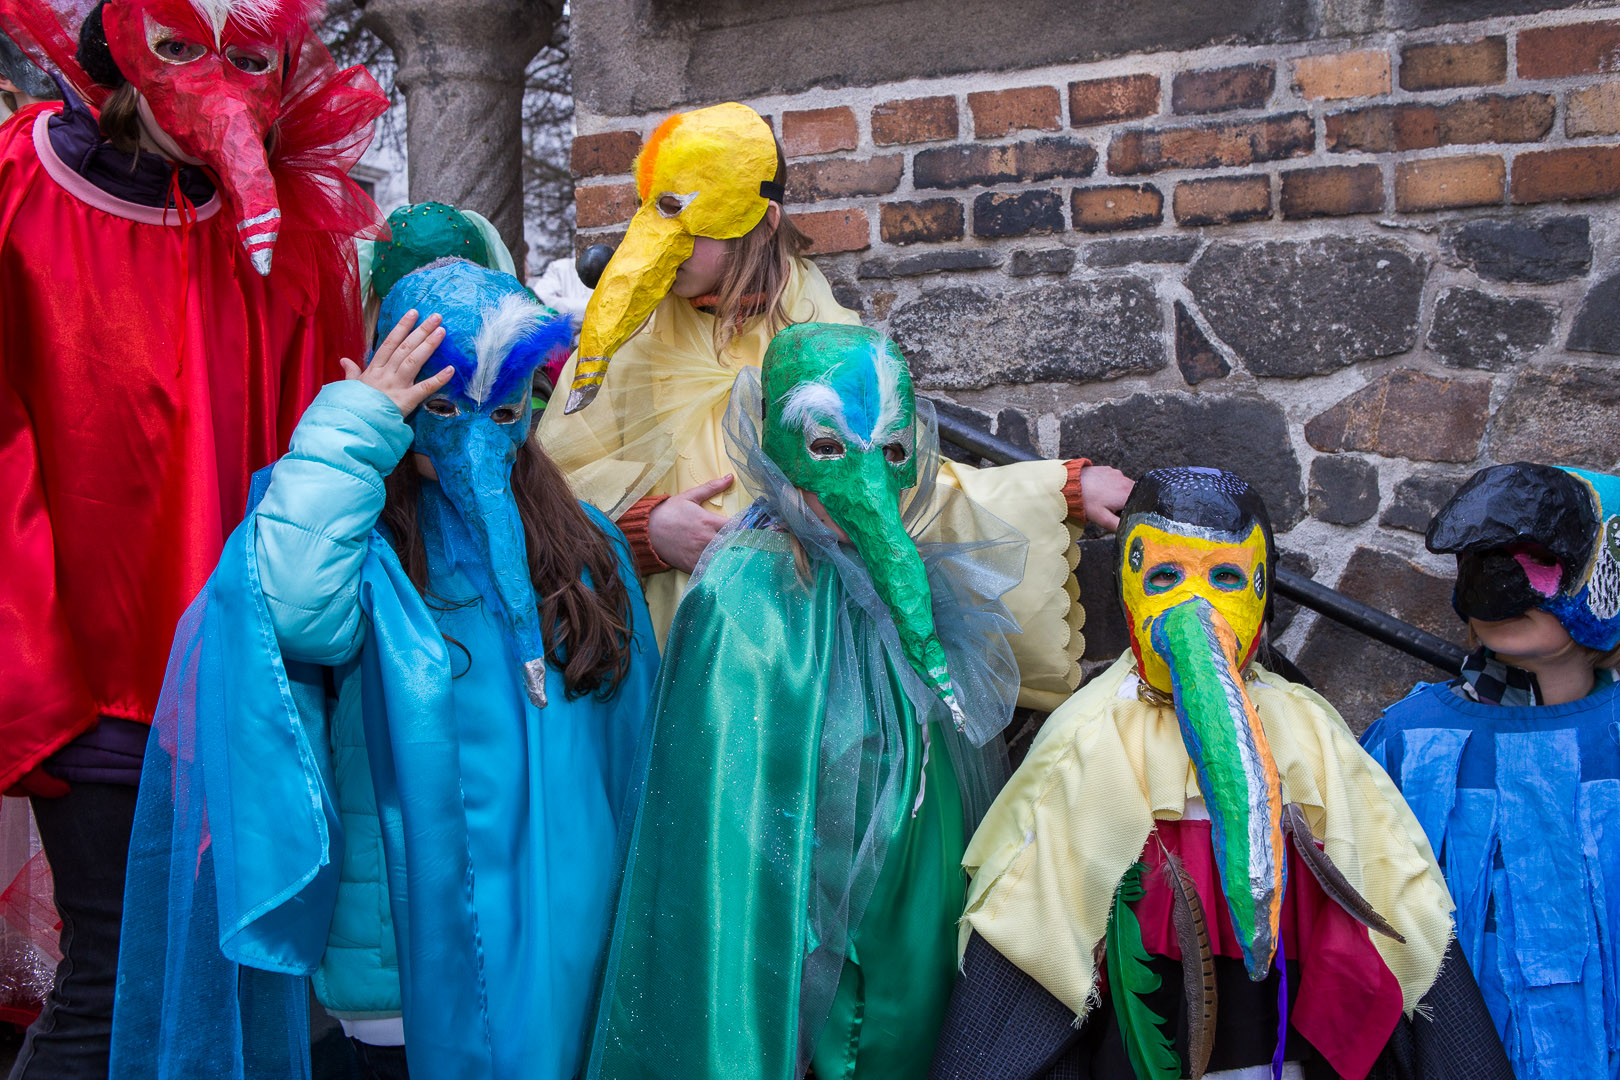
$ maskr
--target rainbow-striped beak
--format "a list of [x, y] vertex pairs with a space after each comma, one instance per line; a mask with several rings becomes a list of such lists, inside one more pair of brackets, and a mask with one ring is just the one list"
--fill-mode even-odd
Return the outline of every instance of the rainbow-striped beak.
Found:
[[1217, 867], [1250, 978], [1256, 982], [1266, 978], [1277, 948], [1287, 868], [1282, 825], [1283, 806], [1279, 775], [1256, 708], [1243, 683], [1244, 656], [1237, 636], [1219, 611], [1203, 597], [1192, 596], [1152, 617], [1148, 633], [1153, 651], [1168, 665], [1179, 726], [1210, 816]]

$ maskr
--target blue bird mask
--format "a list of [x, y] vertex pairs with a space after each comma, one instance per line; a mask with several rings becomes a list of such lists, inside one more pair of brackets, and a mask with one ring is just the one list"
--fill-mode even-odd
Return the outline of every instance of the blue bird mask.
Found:
[[[387, 294], [380, 309], [379, 327], [392, 327], [409, 309], [442, 316], [445, 337], [418, 377], [430, 377], [448, 365], [456, 370], [450, 382], [412, 415], [413, 450], [431, 460], [450, 514], [459, 520], [461, 542], [449, 544], [454, 562], [468, 577], [507, 629], [529, 699], [537, 706], [545, 706], [545, 653], [537, 601], [530, 574], [523, 526], [512, 491], [511, 476], [517, 452], [529, 434], [532, 417], [531, 381], [534, 370], [556, 349], [569, 349], [570, 331], [567, 318], [540, 304], [514, 277], [459, 259], [439, 261], [403, 277]], [[424, 531], [434, 527], [432, 514], [423, 513]], [[424, 502], [432, 490], [424, 486]]]

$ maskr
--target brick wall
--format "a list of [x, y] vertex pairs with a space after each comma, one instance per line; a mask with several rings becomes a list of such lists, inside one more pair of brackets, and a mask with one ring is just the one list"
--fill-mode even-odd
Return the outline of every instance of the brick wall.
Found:
[[[789, 157], [788, 206], [842, 300], [896, 338], [941, 406], [1047, 455], [1084, 455], [1133, 471], [1186, 461], [1236, 468], [1266, 494], [1288, 563], [1455, 640], [1446, 563], [1425, 553], [1421, 533], [1431, 512], [1473, 468], [1519, 457], [1613, 469], [1620, 460], [1620, 213], [1620, 7], [1513, 17], [1331, 40], [1134, 55], [1093, 63], [800, 93], [748, 102], [771, 118]], [[1426, 669], [1285, 604], [1282, 645], [1353, 719], [1364, 722]], [[636, 203], [628, 172], [642, 137], [661, 117], [581, 114], [575, 147], [580, 243], [614, 242]], [[1101, 660], [1123, 647], [1112, 603], [1088, 603], [1090, 658]], [[1082, 572], [1094, 598], [1107, 596], [1107, 541], [1090, 541]]]

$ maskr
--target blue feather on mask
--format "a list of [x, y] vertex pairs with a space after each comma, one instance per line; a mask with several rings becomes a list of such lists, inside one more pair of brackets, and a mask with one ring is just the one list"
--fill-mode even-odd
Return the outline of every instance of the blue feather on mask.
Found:
[[435, 262], [402, 278], [386, 295], [378, 317], [379, 338], [413, 307], [424, 317], [439, 313], [446, 334], [433, 359], [423, 366], [418, 378], [431, 377], [446, 365], [455, 367], [455, 373], [443, 393], [472, 411], [483, 411], [508, 402], [530, 384], [535, 370], [557, 351], [570, 348], [571, 332], [567, 317], [539, 303], [515, 277], [458, 258]]

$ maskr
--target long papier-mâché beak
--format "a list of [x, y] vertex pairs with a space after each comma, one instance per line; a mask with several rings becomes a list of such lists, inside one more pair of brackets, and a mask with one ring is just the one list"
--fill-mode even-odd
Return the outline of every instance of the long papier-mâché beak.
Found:
[[582, 323], [578, 358], [564, 413], [571, 414], [591, 404], [600, 389], [613, 355], [630, 339], [669, 292], [681, 264], [692, 255], [694, 238], [678, 220], [662, 216], [654, 205], [643, 206], [631, 220], [626, 234], [592, 293]]
[[263, 276], [270, 274], [274, 247], [279, 237], [282, 216], [274, 177], [270, 170], [262, 128], [247, 107], [221, 94], [220, 112], [224, 113], [220, 143], [206, 160], [214, 169], [227, 196], [227, 205], [237, 208], [240, 216], [236, 226], [237, 236], [256, 272]]
[[892, 613], [904, 655], [916, 673], [945, 704], [958, 731], [965, 729], [965, 717], [949, 672], [945, 651], [936, 633], [931, 592], [922, 558], [903, 524], [883, 454], [873, 452], [859, 459], [864, 482], [836, 492], [825, 492], [818, 495], [829, 514], [848, 535], [870, 573], [876, 592]]
[[473, 538], [484, 549], [477, 553], [488, 570], [492, 589], [501, 610], [497, 614], [507, 622], [523, 670], [525, 690], [531, 702], [538, 707], [546, 706], [544, 646], [537, 603], [530, 574], [523, 523], [511, 491], [513, 443], [504, 435], [480, 425], [467, 425], [457, 461], [433, 462], [446, 498], [461, 516]]
[[1283, 805], [1279, 776], [1256, 707], [1246, 691], [1236, 635], [1216, 608], [1202, 597], [1191, 597], [1153, 618], [1149, 637], [1153, 648], [1166, 662], [1171, 673], [1175, 708], [1182, 734], [1210, 817], [1217, 868], [1250, 979], [1259, 981], [1268, 974], [1279, 938], [1287, 866], [1283, 832]]

